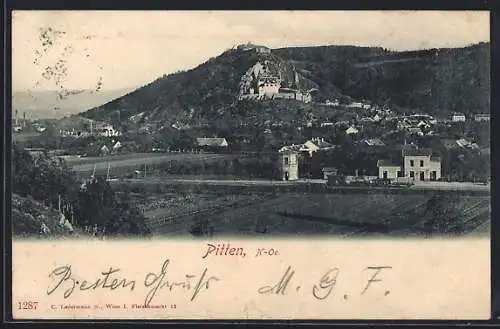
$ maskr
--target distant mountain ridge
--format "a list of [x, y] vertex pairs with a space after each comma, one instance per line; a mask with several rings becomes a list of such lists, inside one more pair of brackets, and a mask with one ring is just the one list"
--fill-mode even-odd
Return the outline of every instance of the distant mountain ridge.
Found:
[[254, 112], [263, 110], [261, 104], [238, 101], [243, 78], [256, 63], [267, 62], [274, 74], [282, 77], [285, 85], [293, 85], [299, 89], [317, 89], [313, 99], [320, 101], [337, 97], [351, 97], [355, 99], [365, 99], [371, 102], [410, 109], [445, 117], [456, 110], [468, 114], [490, 112], [490, 52], [489, 43], [481, 43], [467, 47], [460, 48], [397, 52], [375, 47], [329, 46], [273, 49], [270, 53], [245, 50], [231, 49], [191, 70], [164, 76], [124, 96], [92, 109], [82, 114], [87, 118], [117, 122], [140, 114], [139, 124], [149, 123], [169, 127], [179, 121], [194, 123], [205, 122], [209, 124], [222, 116], [233, 116], [226, 111], [235, 111], [244, 106], [246, 113], [239, 113], [242, 117], [259, 115]]
[[34, 119], [49, 118], [58, 118], [83, 112], [87, 110], [108, 102], [114, 99], [121, 97], [134, 90], [136, 88], [124, 88], [126, 89], [91, 91], [93, 90], [70, 90], [63, 93], [55, 90], [37, 91], [17, 91], [12, 93], [12, 99], [13, 117], [17, 109], [19, 115], [21, 119], [24, 111]]

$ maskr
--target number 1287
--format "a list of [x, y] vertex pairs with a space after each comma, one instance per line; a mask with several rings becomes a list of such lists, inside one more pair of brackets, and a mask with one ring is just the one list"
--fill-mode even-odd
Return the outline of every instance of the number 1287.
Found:
[[21, 302], [18, 302], [18, 309], [23, 310], [36, 310], [37, 308], [38, 302], [32, 301], [25, 301]]

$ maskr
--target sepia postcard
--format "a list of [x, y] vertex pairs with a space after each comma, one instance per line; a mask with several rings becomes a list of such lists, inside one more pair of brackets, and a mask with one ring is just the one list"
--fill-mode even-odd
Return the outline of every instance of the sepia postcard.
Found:
[[35, 11], [12, 11], [12, 319], [203, 320], [318, 320], [486, 320], [491, 318], [490, 241], [491, 208], [490, 119], [490, 15], [488, 11]]

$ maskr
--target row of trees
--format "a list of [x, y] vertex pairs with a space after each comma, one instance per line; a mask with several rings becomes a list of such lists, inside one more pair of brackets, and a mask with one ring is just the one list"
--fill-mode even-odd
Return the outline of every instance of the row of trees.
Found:
[[94, 227], [108, 235], [144, 235], [149, 233], [144, 216], [131, 204], [130, 200], [118, 198], [111, 186], [103, 177], [98, 177], [83, 185], [77, 181], [75, 176], [62, 159], [50, 156], [46, 153], [33, 157], [18, 144], [13, 144], [13, 151], [12, 167], [13, 175], [13, 192], [23, 197], [30, 196], [34, 199], [54, 208], [60, 209], [63, 214], [72, 221], [74, 226], [82, 228], [89, 227]]

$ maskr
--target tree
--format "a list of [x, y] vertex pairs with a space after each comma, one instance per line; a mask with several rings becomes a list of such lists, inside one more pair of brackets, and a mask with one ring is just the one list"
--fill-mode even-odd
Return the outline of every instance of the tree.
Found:
[[110, 235], [122, 234], [127, 235], [141, 235], [149, 233], [144, 217], [134, 205], [127, 199], [119, 200], [110, 185], [103, 177], [99, 177], [85, 184], [83, 189], [80, 189], [80, 184], [76, 179], [73, 173], [62, 159], [50, 156], [47, 152], [34, 158], [18, 144], [13, 144], [13, 163], [12, 167], [14, 180], [13, 191], [23, 197], [31, 197], [35, 200], [40, 201], [53, 208], [59, 209], [68, 217], [73, 216], [75, 224], [81, 227], [94, 225], [103, 231]]
[[63, 205], [74, 201], [76, 194], [78, 184], [73, 174], [62, 159], [50, 156], [45, 152], [33, 158], [29, 153], [17, 144], [13, 144], [13, 162], [14, 192], [22, 196], [30, 195], [36, 200], [41, 201], [48, 205], [54, 206], [58, 204], [61, 197]]
[[75, 210], [78, 223], [82, 226], [94, 226], [110, 235], [144, 235], [150, 233], [145, 223], [145, 218], [138, 210], [128, 202], [119, 201], [109, 183], [102, 177], [97, 177], [86, 184], [79, 194], [78, 203]]

